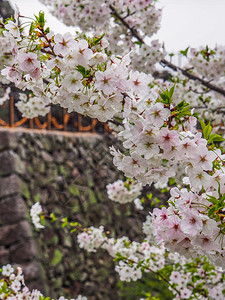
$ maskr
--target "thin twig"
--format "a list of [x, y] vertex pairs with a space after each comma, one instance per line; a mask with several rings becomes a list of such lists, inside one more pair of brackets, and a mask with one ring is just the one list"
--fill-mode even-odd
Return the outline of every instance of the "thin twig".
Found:
[[[175, 288], [169, 281], [168, 279], [163, 276], [163, 275], [158, 272], [153, 270], [149, 267], [143, 266], [146, 270], [148, 270], [154, 274], [158, 276], [165, 282], [173, 289], [179, 294], [177, 295], [180, 295], [180, 291]], [[130, 259], [126, 258], [124, 258], [123, 260], [124, 262], [128, 264], [128, 263], [132, 263], [132, 264], [136, 263], [136, 262]], [[124, 261], [124, 259], [126, 259], [126, 261]]]
[[[189, 78], [190, 79], [195, 81], [199, 81], [201, 84], [214, 91], [224, 96], [225, 96], [225, 90], [215, 85], [210, 83], [210, 82], [203, 79], [189, 72], [190, 69], [184, 69], [178, 66], [177, 66], [165, 59], [162, 59], [160, 63], [164, 66], [166, 66], [175, 71], [180, 71], [184, 76]], [[144, 40], [138, 33], [137, 29], [134, 27], [130, 27], [130, 26], [123, 17], [120, 16], [120, 15], [112, 5], [110, 5], [109, 8], [111, 9], [112, 13], [112, 15], [116, 18], [130, 31], [131, 35], [137, 39], [140, 43], [145, 44]]]

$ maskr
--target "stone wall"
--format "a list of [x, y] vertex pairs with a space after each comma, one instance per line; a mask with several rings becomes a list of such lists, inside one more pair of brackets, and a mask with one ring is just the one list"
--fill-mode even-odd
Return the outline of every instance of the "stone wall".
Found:
[[110, 136], [103, 136], [92, 134], [68, 134], [49, 132], [39, 132], [8, 130], [0, 129], [0, 136], [0, 241], [0, 264], [11, 263], [22, 266], [30, 287], [39, 289], [53, 298], [62, 295], [72, 298], [79, 294], [85, 295], [90, 299], [120, 299], [116, 286], [119, 279], [113, 269], [112, 259], [104, 252], [93, 253], [89, 254], [78, 247], [75, 235], [63, 230], [56, 223], [46, 222], [46, 230], [36, 231], [30, 223], [29, 209], [37, 200], [41, 203], [46, 213], [53, 212], [61, 217], [67, 216], [72, 220], [80, 222], [84, 227], [104, 225], [106, 230], [110, 231], [111, 236], [118, 236], [127, 235], [132, 239], [140, 240], [141, 222], [146, 217], [130, 205], [119, 205], [108, 200], [105, 188], [107, 184], [123, 177], [115, 168], [108, 148], [115, 142]]

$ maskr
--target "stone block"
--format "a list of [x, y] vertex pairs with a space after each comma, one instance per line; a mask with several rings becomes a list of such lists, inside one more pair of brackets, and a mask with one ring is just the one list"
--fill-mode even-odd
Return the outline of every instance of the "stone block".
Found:
[[9, 197], [5, 198], [0, 201], [0, 222], [4, 224], [12, 224], [17, 222], [25, 218], [26, 216], [26, 207], [23, 200], [21, 196], [17, 195], [16, 195]]
[[47, 289], [45, 285], [46, 285], [46, 283], [44, 284], [43, 280], [41, 278], [34, 280], [36, 281], [30, 282], [29, 281], [29, 277], [27, 281], [26, 279], [26, 283], [28, 284], [26, 284], [30, 290], [35, 290], [35, 289], [39, 290], [42, 294], [46, 294], [49, 295], [46, 293], [46, 289]]
[[2, 128], [0, 130], [0, 151], [2, 150], [11, 148], [12, 149], [16, 148], [18, 142], [18, 138], [15, 132], [10, 132], [9, 130]]
[[0, 248], [0, 265], [8, 264], [9, 262], [9, 250], [2, 246]]
[[24, 172], [25, 171], [25, 167], [24, 164], [17, 154], [14, 151], [10, 150], [6, 150], [2, 152], [0, 152], [0, 175], [6, 175], [17, 172], [18, 173], [20, 174]]
[[32, 239], [28, 239], [30, 240], [24, 240], [21, 242], [14, 244], [10, 247], [10, 261], [12, 261], [15, 263], [21, 263], [25, 262], [30, 261], [36, 257], [37, 255], [34, 242]]
[[48, 162], [52, 162], [53, 161], [53, 157], [48, 153], [46, 151], [42, 151], [41, 153], [42, 157], [44, 160], [44, 161]]
[[7, 246], [11, 245], [12, 244], [23, 240], [31, 237], [31, 232], [30, 223], [29, 225], [28, 221], [22, 221], [17, 224], [2, 226], [0, 229], [0, 245]]
[[7, 177], [1, 178], [0, 183], [0, 198], [18, 193], [20, 192], [20, 180], [18, 176], [14, 174], [11, 175]]
[[18, 265], [22, 268], [24, 274], [25, 282], [28, 280], [29, 281], [36, 279], [41, 277], [41, 270], [39, 265], [37, 261], [33, 261], [31, 262]]

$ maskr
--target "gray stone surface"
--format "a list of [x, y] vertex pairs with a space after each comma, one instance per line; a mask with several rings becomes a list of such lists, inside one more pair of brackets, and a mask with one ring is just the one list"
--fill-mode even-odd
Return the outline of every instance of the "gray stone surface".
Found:
[[29, 221], [22, 221], [16, 224], [2, 226], [0, 229], [0, 245], [7, 246], [11, 245], [12, 244], [23, 240], [31, 237], [31, 231], [30, 224], [27, 222]]
[[11, 196], [9, 196], [5, 198], [0, 201], [0, 223], [3, 224], [10, 224], [17, 223], [23, 219], [27, 218], [26, 217], [27, 210], [24, 202], [22, 198], [19, 194], [15, 195], [10, 197]]
[[5, 128], [1, 128], [0, 131], [0, 150], [9, 149], [15, 149], [17, 147], [18, 143], [18, 135], [15, 135], [14, 132], [10, 132], [6, 129]]
[[9, 261], [9, 250], [4, 247], [5, 246], [0, 246], [0, 264], [3, 265], [8, 263]]
[[7, 196], [12, 195], [13, 195], [20, 192], [20, 180], [18, 176], [14, 174], [11, 175], [6, 177], [1, 178], [0, 183], [0, 199]]
[[14, 151], [10, 150], [7, 150], [0, 152], [0, 175], [7, 175], [15, 172], [21, 174], [25, 172], [25, 169], [24, 164], [18, 155]]
[[10, 254], [9, 258], [10, 260], [15, 262], [18, 263], [30, 262], [31, 261], [37, 257], [37, 253], [34, 242], [32, 239], [23, 239], [23, 240], [15, 244], [10, 247]]
[[22, 267], [25, 278], [30, 278], [28, 279], [32, 280], [40, 278], [41, 272], [41, 270], [38, 262], [36, 261], [31, 261], [33, 262], [24, 263], [20, 263], [22, 264], [18, 265]]
[[117, 278], [113, 269], [113, 263], [106, 253], [88, 254], [77, 246], [76, 234], [72, 234], [66, 229], [62, 230], [60, 224], [46, 221], [46, 230], [36, 231], [30, 222], [29, 209], [38, 200], [42, 205], [47, 215], [53, 212], [60, 218], [66, 216], [72, 221], [79, 221], [83, 227], [103, 225], [111, 230], [112, 235], [128, 235], [132, 238], [136, 239], [140, 238], [142, 223], [135, 221], [135, 209], [127, 205], [121, 209], [120, 205], [109, 201], [106, 194], [106, 185], [122, 177], [113, 165], [108, 146], [114, 144], [115, 140], [94, 134], [67, 134], [48, 132], [37, 133], [0, 130], [0, 262], [6, 263], [19, 264], [24, 268], [25, 278], [29, 287], [45, 290], [47, 295], [55, 299], [64, 294], [68, 298], [76, 298], [78, 294], [83, 294], [90, 300], [118, 300], [118, 293], [112, 295], [109, 291], [117, 286]]

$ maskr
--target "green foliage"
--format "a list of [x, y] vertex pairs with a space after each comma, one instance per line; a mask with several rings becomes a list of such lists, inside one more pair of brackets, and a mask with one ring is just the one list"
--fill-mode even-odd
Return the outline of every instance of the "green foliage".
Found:
[[211, 204], [210, 208], [207, 211], [208, 216], [213, 219], [217, 222], [221, 222], [220, 223], [218, 226], [220, 229], [220, 233], [224, 234], [225, 232], [225, 224], [224, 220], [225, 216], [224, 210], [225, 204], [225, 194], [222, 195], [220, 191], [220, 184], [218, 190], [219, 197], [217, 198], [213, 196], [209, 195], [207, 195], [207, 199]]
[[184, 101], [182, 101], [178, 104], [177, 105], [175, 108], [174, 112], [172, 112], [172, 116], [176, 116], [176, 120], [177, 118], [178, 120], [183, 117], [190, 116], [191, 116], [191, 112], [190, 111], [191, 107], [190, 104], [183, 100]]
[[203, 121], [199, 119], [200, 124], [201, 124], [203, 135], [206, 140], [208, 140], [208, 145], [212, 144], [212, 145], [214, 149], [214, 142], [220, 142], [224, 141], [224, 137], [223, 139], [220, 135], [213, 133], [211, 135], [212, 129], [212, 125], [211, 127], [210, 122], [206, 125]]
[[214, 55], [215, 53], [215, 51], [210, 49], [207, 45], [204, 50], [203, 48], [200, 52], [199, 52], [206, 61], [210, 61], [210, 57]]
[[51, 265], [54, 266], [58, 265], [62, 260], [63, 256], [62, 252], [58, 249], [55, 249], [52, 261], [51, 260]]
[[52, 223], [53, 222], [57, 221], [56, 220], [56, 216], [53, 214], [55, 213], [51, 213], [50, 215]]
[[68, 225], [68, 218], [66, 217], [62, 219], [62, 228], [69, 226]]
[[91, 44], [93, 46], [95, 46], [100, 43], [100, 42], [105, 35], [105, 33], [103, 34], [99, 37], [94, 37]]
[[135, 41], [134, 43], [141, 47], [143, 43], [140, 41]]
[[202, 129], [204, 138], [208, 140], [209, 137], [212, 131], [212, 126], [210, 125], [210, 121], [207, 125], [201, 120], [198, 121], [200, 122]]
[[176, 184], [176, 181], [174, 177], [170, 177], [169, 180], [169, 185], [171, 186]]
[[79, 73], [82, 73], [80, 74], [84, 77], [82, 78], [89, 78], [91, 74], [91, 69], [87, 70], [82, 66], [80, 65], [78, 65], [76, 69]]
[[187, 53], [188, 53], [189, 48], [188, 46], [185, 50], [181, 50], [180, 53], [186, 57], [187, 57]]
[[96, 198], [95, 193], [91, 188], [89, 191], [89, 195], [90, 203], [93, 204], [97, 203], [97, 199]]
[[44, 12], [40, 11], [39, 14], [39, 16], [34, 15], [37, 22], [39, 28], [42, 29], [44, 28], [46, 20], [45, 19]]
[[174, 93], [175, 85], [169, 90], [166, 90], [161, 92], [160, 94], [159, 92], [161, 100], [160, 98], [159, 100], [160, 102], [166, 105], [168, 105], [172, 103], [173, 101], [172, 97]]
[[129, 300], [137, 300], [141, 297], [153, 300], [168, 300], [173, 299], [172, 293], [168, 290], [168, 286], [163, 282], [159, 280], [157, 276], [151, 273], [145, 273], [145, 275], [141, 278], [143, 279], [133, 282], [124, 282], [120, 281], [117, 286], [120, 292], [120, 299]]
[[78, 187], [75, 185], [71, 185], [69, 188], [69, 192], [74, 196], [79, 196], [80, 194]]

